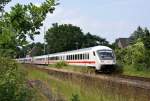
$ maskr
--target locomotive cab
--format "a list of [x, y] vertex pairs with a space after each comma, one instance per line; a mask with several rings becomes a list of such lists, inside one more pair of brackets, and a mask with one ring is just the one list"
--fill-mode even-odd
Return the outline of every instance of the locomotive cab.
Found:
[[115, 55], [112, 49], [111, 49], [107, 47], [102, 47], [102, 49], [96, 49], [95, 51], [97, 63], [96, 64], [96, 70], [98, 70], [102, 71], [106, 69], [106, 70], [109, 69], [113, 69], [115, 64], [116, 64], [116, 60]]

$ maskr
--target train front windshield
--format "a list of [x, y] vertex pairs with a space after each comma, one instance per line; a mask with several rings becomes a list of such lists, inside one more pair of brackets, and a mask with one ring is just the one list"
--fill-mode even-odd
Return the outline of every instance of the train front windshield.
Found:
[[98, 51], [98, 54], [101, 60], [113, 60], [114, 59], [114, 55], [113, 51], [106, 50], [104, 51]]

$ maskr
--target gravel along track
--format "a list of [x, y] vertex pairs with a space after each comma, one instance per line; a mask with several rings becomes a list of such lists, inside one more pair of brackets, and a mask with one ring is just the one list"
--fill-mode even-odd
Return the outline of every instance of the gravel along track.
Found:
[[59, 73], [60, 71], [60, 73], [76, 75], [83, 76], [87, 77], [94, 78], [101, 80], [109, 81], [114, 82], [119, 84], [123, 84], [136, 87], [139, 88], [150, 90], [150, 78], [138, 77], [133, 76], [117, 75], [111, 75], [107, 74], [109, 75], [103, 74], [85, 74], [77, 72], [73, 72], [65, 70], [60, 69], [48, 68], [47, 66], [37, 65], [32, 65], [32, 66], [30, 65], [29, 67], [33, 67], [37, 69], [46, 71], [47, 72], [52, 72], [56, 73], [55, 72]]

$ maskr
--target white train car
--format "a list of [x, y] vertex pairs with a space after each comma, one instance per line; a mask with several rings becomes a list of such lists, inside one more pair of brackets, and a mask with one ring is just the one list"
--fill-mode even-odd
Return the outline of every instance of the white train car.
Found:
[[24, 63], [42, 64], [54, 64], [61, 61], [64, 61], [70, 65], [83, 66], [95, 67], [96, 70], [101, 70], [107, 68], [105, 69], [109, 68], [108, 69], [115, 65], [116, 64], [116, 60], [115, 55], [112, 49], [108, 47], [104, 46], [97, 46], [93, 47], [81, 49], [76, 50], [72, 51], [58, 53], [45, 55], [41, 56], [36, 56], [36, 57], [20, 59], [22, 61], [20, 61], [21, 63], [24, 59]]

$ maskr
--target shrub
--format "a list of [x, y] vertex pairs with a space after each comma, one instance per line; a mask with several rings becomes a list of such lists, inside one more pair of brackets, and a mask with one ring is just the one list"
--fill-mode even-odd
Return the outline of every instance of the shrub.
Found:
[[59, 61], [61, 62], [57, 62], [55, 65], [56, 68], [62, 68], [64, 66], [68, 66], [68, 64], [64, 61]]
[[14, 61], [10, 59], [0, 58], [0, 101], [32, 101], [33, 96], [32, 95], [31, 90], [28, 86], [27, 84], [27, 80], [25, 74], [25, 72], [21, 69], [20, 69], [18, 64]]
[[150, 69], [150, 50], [145, 50], [145, 61], [144, 59], [146, 66], [147, 67], [145, 68]]
[[72, 94], [72, 96], [71, 101], [81, 101], [79, 99], [79, 95], [77, 94]]
[[116, 50], [116, 54], [118, 62], [117, 60], [117, 62], [122, 65], [131, 65], [131, 67], [137, 69], [135, 70], [141, 71], [146, 70], [146, 68], [150, 67], [150, 57], [149, 59], [150, 55], [149, 54], [144, 47], [144, 46], [143, 42], [139, 39], [136, 44], [131, 45], [124, 49], [120, 49]]

